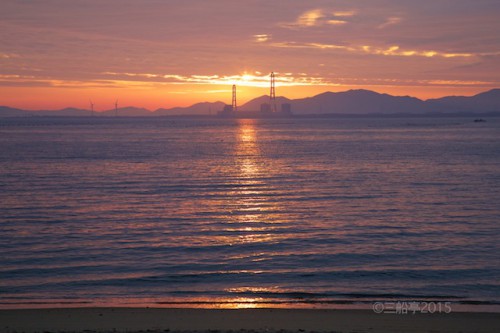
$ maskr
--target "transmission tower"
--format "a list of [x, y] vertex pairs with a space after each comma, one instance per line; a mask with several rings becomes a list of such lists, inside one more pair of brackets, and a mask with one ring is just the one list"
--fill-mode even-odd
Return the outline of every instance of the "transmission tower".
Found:
[[94, 116], [94, 104], [91, 99], [90, 101], [89, 99], [90, 102], [91, 116]]
[[118, 114], [118, 100], [116, 100], [115, 103], [115, 118]]
[[275, 85], [275, 75], [273, 71], [270, 75], [271, 80], [270, 95], [270, 100], [269, 105], [270, 103], [271, 112], [276, 112], [277, 110], [276, 104]]
[[232, 111], [235, 112], [237, 111], [237, 107], [236, 92], [236, 85], [233, 85], [232, 88]]

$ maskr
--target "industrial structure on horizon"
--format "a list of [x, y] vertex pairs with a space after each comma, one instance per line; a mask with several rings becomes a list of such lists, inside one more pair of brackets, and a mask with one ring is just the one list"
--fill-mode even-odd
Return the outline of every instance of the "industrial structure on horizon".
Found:
[[276, 99], [276, 89], [275, 74], [273, 71], [270, 75], [270, 86], [269, 103], [263, 103], [260, 107], [260, 111], [239, 111], [238, 113], [236, 90], [236, 85], [232, 85], [232, 101], [231, 105], [226, 104], [223, 109], [223, 110], [218, 113], [219, 116], [228, 117], [238, 117], [245, 116], [243, 117], [278, 116], [287, 116], [292, 114], [291, 109], [291, 104], [287, 103], [282, 103], [279, 112], [278, 109]]

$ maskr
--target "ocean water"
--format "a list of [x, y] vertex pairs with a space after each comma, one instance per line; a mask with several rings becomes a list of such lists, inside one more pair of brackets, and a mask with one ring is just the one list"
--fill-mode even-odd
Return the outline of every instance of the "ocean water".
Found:
[[465, 305], [500, 306], [500, 117], [480, 124], [469, 118], [363, 118], [239, 120], [233, 119], [176, 119], [90, 118], [13, 118], [0, 120], [0, 307], [119, 305], [217, 307], [306, 307], [370, 306], [374, 301], [445, 301]]

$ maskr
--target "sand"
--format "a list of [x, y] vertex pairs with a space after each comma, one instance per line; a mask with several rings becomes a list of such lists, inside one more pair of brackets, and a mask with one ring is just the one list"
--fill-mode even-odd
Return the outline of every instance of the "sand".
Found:
[[166, 332], [186, 331], [195, 332], [237, 331], [278, 332], [282, 331], [305, 332], [432, 332], [500, 332], [500, 313], [461, 313], [455, 312], [448, 314], [379, 314], [366, 310], [314, 310], [292, 309], [250, 309], [228, 310], [200, 309], [115, 308], [77, 308], [71, 309], [0, 310], [0, 332], [136, 332], [143, 331]]

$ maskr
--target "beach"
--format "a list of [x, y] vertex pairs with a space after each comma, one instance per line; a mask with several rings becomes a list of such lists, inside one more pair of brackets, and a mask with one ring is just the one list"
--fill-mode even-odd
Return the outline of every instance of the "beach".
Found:
[[239, 309], [235, 310], [197, 309], [123, 308], [61, 308], [57, 309], [44, 309], [0, 310], [0, 333], [23, 332], [138, 332], [142, 331], [155, 332], [233, 332], [237, 331], [256, 332], [383, 332], [496, 332], [500, 326], [500, 314], [492, 313], [406, 314], [377, 314], [369, 310], [324, 310], [282, 309]]

